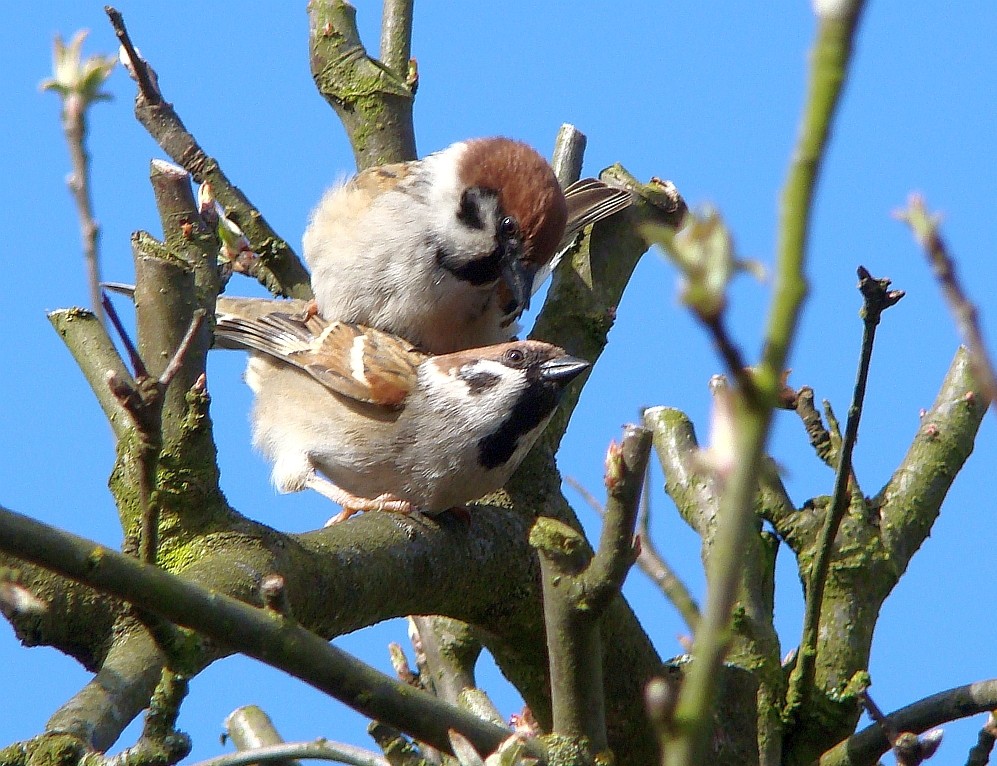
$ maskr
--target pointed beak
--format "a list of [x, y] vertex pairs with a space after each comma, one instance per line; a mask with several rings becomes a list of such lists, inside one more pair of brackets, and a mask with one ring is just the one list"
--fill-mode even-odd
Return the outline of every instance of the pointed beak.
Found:
[[516, 254], [509, 254], [504, 260], [501, 272], [501, 276], [507, 290], [502, 292], [506, 302], [501, 306], [504, 316], [513, 315], [517, 317], [524, 311], [529, 308], [532, 292], [533, 270], [528, 266]]
[[565, 384], [590, 367], [590, 363], [579, 358], [568, 355], [564, 355], [544, 362], [540, 367], [541, 378], [545, 381], [552, 381]]

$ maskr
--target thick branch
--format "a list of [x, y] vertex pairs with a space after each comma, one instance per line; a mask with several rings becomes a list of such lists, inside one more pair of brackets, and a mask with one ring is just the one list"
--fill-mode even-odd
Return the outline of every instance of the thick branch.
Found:
[[[358, 169], [389, 163], [415, 159], [417, 155], [412, 117], [414, 94], [413, 84], [389, 62], [385, 65], [368, 55], [360, 39], [356, 24], [356, 9], [343, 0], [311, 0], [308, 5], [310, 34], [311, 70], [318, 90], [336, 111], [350, 139]], [[405, 47], [393, 36], [388, 51], [393, 59], [399, 58]], [[404, 30], [401, 24], [393, 29], [394, 35]]]
[[[890, 721], [897, 730], [920, 733], [958, 719], [997, 709], [997, 678], [947, 690], [915, 702], [888, 715]], [[875, 724], [850, 737], [822, 755], [819, 760], [819, 766], [874, 766], [880, 757], [890, 749], [890, 744], [881, 726]]]
[[607, 745], [605, 729], [605, 706], [602, 687], [602, 649], [597, 624], [581, 615], [581, 585], [579, 580], [590, 560], [591, 555], [583, 536], [567, 525], [552, 519], [540, 517], [530, 532], [530, 543], [536, 548], [540, 558], [543, 589], [544, 613], [550, 662], [550, 678], [554, 734], [577, 740], [587, 739], [593, 754], [603, 751]]
[[586, 136], [573, 125], [565, 123], [561, 126], [556, 137], [551, 164], [562, 190], [580, 178], [586, 144], [587, 140]]
[[[150, 375], [157, 379], [161, 377], [187, 333], [195, 311], [199, 306], [194, 291], [194, 275], [192, 269], [148, 235], [140, 233], [132, 237], [136, 276], [135, 304], [139, 353]], [[185, 355], [181, 371], [176, 376], [163, 401], [163, 445], [176, 446], [182, 438], [182, 425], [188, 408], [187, 393], [205, 370], [207, 351], [210, 345], [210, 334], [205, 326], [193, 352]]]
[[46, 726], [47, 731], [73, 734], [94, 749], [103, 751], [112, 746], [125, 726], [147, 706], [161, 674], [164, 659], [160, 650], [148, 632], [136, 624], [131, 631], [117, 637], [100, 669], [91, 681], [53, 714]]
[[455, 705], [459, 703], [463, 691], [475, 688], [474, 667], [481, 650], [481, 645], [468, 625], [448, 618], [439, 617], [413, 616], [412, 620], [418, 632], [422, 651], [425, 655], [427, 669], [430, 675], [431, 687], [440, 699]]
[[601, 753], [607, 746], [599, 622], [611, 597], [617, 593], [634, 559], [633, 533], [650, 446], [650, 433], [641, 428], [628, 425], [621, 445], [611, 445], [607, 459], [606, 482], [609, 494], [599, 549], [592, 557], [583, 537], [571, 527], [549, 518], [539, 518], [530, 533], [530, 542], [537, 550], [540, 557], [544, 599], [544, 616], [549, 650], [554, 734], [578, 740], [585, 739], [593, 754]]
[[612, 445], [607, 456], [606, 481], [608, 496], [600, 541], [595, 555], [582, 576], [581, 585], [585, 594], [586, 612], [596, 618], [600, 617], [611, 597], [618, 593], [629, 570], [635, 560], [634, 533], [642, 489], [651, 447], [652, 433], [642, 427], [627, 425], [620, 446]]
[[215, 229], [202, 216], [191, 186], [190, 174], [181, 167], [162, 160], [153, 160], [150, 164], [150, 179], [163, 231], [163, 240], [167, 248], [181, 257], [194, 273], [195, 292], [198, 306], [210, 314], [214, 309], [215, 298], [221, 287], [218, 262], [219, 242]]
[[[786, 735], [786, 763], [811, 763], [825, 748], [829, 737], [846, 737], [858, 720], [859, 708], [854, 697], [843, 692], [868, 665], [875, 624], [882, 604], [901, 577], [915, 552], [926, 538], [948, 490], [972, 450], [973, 439], [986, 412], [986, 404], [976, 387], [965, 350], [959, 349], [935, 400], [906, 456], [883, 491], [869, 502], [870, 513], [845, 514], [837, 539], [835, 561], [828, 573], [820, 619], [821, 628], [817, 648], [813, 697]], [[828, 499], [818, 497], [813, 506], [802, 509], [796, 521], [784, 524], [797, 556], [802, 578], [806, 576], [816, 551]]]
[[[238, 708], [227, 716], [224, 723], [226, 733], [238, 751], [248, 751], [286, 744], [284, 740], [265, 711], [254, 704]], [[289, 759], [269, 761], [275, 766], [300, 766], [299, 762]]]
[[926, 538], [952, 483], [971, 453], [977, 431], [986, 412], [987, 400], [973, 373], [973, 362], [967, 350], [960, 347], [954, 358], [932, 406], [923, 417], [915, 439], [889, 481], [870, 504], [880, 512], [882, 543], [895, 561], [900, 573], [904, 571], [910, 559]]
[[[750, 700], [740, 700], [742, 704], [757, 710], [757, 745], [751, 750], [763, 752], [762, 763], [777, 761], [781, 727], [778, 717], [784, 691], [784, 680], [781, 668], [779, 642], [773, 624], [775, 542], [761, 532], [757, 519], [743, 543], [747, 551], [740, 568], [736, 598], [739, 617], [731, 632], [732, 644], [727, 660], [731, 664], [751, 670], [758, 688], [733, 687], [751, 695]], [[702, 537], [702, 556], [707, 570], [713, 565], [720, 516], [719, 509], [722, 493], [715, 476], [705, 469], [692, 424], [684, 414], [671, 408], [657, 407], [645, 410], [644, 423], [654, 433], [654, 445], [665, 476], [665, 490], [675, 503], [680, 515]], [[779, 513], [770, 506], [786, 501], [777, 477], [764, 470], [753, 506], [758, 508], [758, 516]], [[755, 730], [726, 731], [726, 738], [756, 737]], [[737, 709], [739, 701], [727, 699], [725, 705]]]
[[130, 373], [119, 355], [104, 326], [92, 312], [82, 309], [75, 308], [54, 311], [48, 314], [49, 320], [66, 344], [87, 380], [108, 420], [115, 435], [119, 438], [131, 425], [130, 417], [109, 387], [107, 382], [109, 373], [123, 380], [130, 378]]
[[134, 603], [177, 624], [196, 631], [218, 642], [283, 670], [372, 717], [386, 720], [440, 749], [450, 750], [447, 728], [454, 728], [469, 738], [481, 752], [493, 752], [506, 737], [508, 732], [439, 701], [433, 696], [404, 685], [364, 665], [311, 632], [285, 620], [274, 620], [267, 612], [197, 586], [154, 567], [150, 567], [84, 539], [55, 529], [6, 510], [0, 510], [0, 545], [6, 551]]
[[[601, 354], [616, 316], [616, 308], [637, 263], [651, 245], [638, 231], [645, 222], [677, 227], [685, 210], [685, 203], [680, 197], [661, 203], [655, 198], [654, 189], [640, 184], [621, 167], [617, 165], [601, 173], [603, 180], [634, 192], [639, 199], [628, 209], [595, 224], [589, 237], [555, 269], [547, 299], [530, 333], [530, 337], [551, 342], [564, 348], [570, 353], [594, 363]], [[554, 417], [541, 438], [555, 452], [580, 395], [581, 386], [572, 386], [566, 393]]]
[[46, 607], [41, 610], [4, 609], [4, 615], [9, 621], [18, 639], [27, 647], [50, 646], [77, 660], [88, 670], [95, 671], [104, 661], [112, 642], [112, 631], [119, 602], [92, 589], [36, 566], [0, 553], [0, 570], [7, 579], [25, 589]]

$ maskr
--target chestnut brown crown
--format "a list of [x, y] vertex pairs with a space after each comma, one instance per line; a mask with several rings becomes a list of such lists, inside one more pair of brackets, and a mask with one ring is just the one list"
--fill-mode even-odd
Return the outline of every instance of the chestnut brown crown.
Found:
[[531, 147], [524, 143], [502, 137], [469, 140], [458, 169], [459, 178], [463, 185], [493, 189], [498, 193], [500, 206], [505, 213], [515, 218], [522, 233], [526, 260], [536, 266], [542, 266], [553, 258], [565, 230], [567, 219], [567, 208], [565, 199], [552, 169], [546, 160]]

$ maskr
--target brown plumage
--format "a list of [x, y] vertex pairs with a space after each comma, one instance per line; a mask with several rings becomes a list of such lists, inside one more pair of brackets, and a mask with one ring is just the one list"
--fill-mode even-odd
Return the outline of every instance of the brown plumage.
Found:
[[564, 386], [589, 366], [548, 343], [520, 341], [433, 357], [414, 351], [407, 341], [370, 328], [278, 313], [247, 318], [234, 315], [219, 316], [215, 334], [228, 346], [252, 351], [245, 379], [255, 393], [252, 416], [254, 444], [273, 462], [272, 481], [282, 493], [311, 488], [343, 506], [339, 521], [358, 511], [376, 509], [403, 512], [416, 508], [434, 513], [460, 505], [500, 488], [522, 460], [551, 417]]
[[459, 178], [465, 186], [488, 188], [498, 191], [500, 208], [517, 220], [524, 242], [524, 257], [529, 263], [544, 264], [553, 257], [564, 234], [568, 213], [565, 197], [550, 166], [543, 157], [525, 143], [506, 138], [499, 138], [467, 140], [467, 148], [458, 165]]
[[539, 273], [581, 227], [630, 204], [630, 194], [589, 178], [562, 192], [548, 163], [528, 145], [505, 138], [485, 138], [456, 143], [421, 160], [368, 169], [328, 192], [313, 213], [304, 237], [304, 255], [311, 270], [317, 308], [323, 317], [370, 326], [404, 337], [425, 352], [439, 354], [507, 341], [513, 333], [509, 326], [528, 304]]

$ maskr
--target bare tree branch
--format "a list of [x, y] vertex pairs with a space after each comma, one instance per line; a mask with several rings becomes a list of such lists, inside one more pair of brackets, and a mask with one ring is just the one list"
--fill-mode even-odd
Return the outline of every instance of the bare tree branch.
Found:
[[852, 473], [852, 454], [857, 438], [875, 338], [875, 333], [883, 311], [896, 304], [905, 294], [901, 291], [889, 291], [889, 279], [874, 279], [865, 268], [860, 266], [858, 272], [864, 304], [861, 314], [864, 328], [858, 370], [843, 441], [839, 452], [833, 493], [810, 570], [805, 591], [806, 599], [804, 621], [797, 659], [789, 680], [784, 717], [791, 720], [811, 692], [814, 676], [820, 619], [825, 584], [840, 524], [849, 504], [850, 495], [848, 485]]
[[306, 299], [312, 298], [308, 273], [292, 249], [273, 231], [260, 212], [228, 178], [214, 159], [207, 155], [184, 125], [171, 104], [163, 98], [155, 74], [147, 62], [138, 56], [125, 27], [121, 14], [108, 5], [106, 11], [124, 48], [129, 71], [139, 84], [135, 105], [135, 116], [168, 155], [191, 174], [198, 183], [209, 182], [216, 198], [249, 239], [253, 250], [260, 258], [260, 265], [256, 275], [262, 284], [274, 294]]
[[982, 390], [997, 414], [997, 370], [988, 352], [979, 320], [977, 308], [969, 298], [957, 277], [955, 264], [940, 233], [938, 217], [928, 213], [923, 200], [919, 195], [911, 195], [907, 210], [898, 212], [898, 217], [908, 224], [921, 244], [958, 325], [959, 331], [969, 349], [975, 374]]
[[643, 428], [628, 425], [621, 445], [611, 444], [607, 458], [606, 483], [609, 497], [598, 551], [593, 557], [582, 535], [567, 525], [546, 517], [539, 518], [530, 533], [530, 544], [537, 549], [540, 559], [544, 599], [544, 613], [549, 651], [554, 734], [574, 740], [586, 740], [593, 756], [607, 749], [602, 659], [599, 623], [612, 595], [618, 592], [627, 571], [634, 561], [633, 532], [638, 510], [640, 493], [651, 443], [651, 434]]
[[[368, 56], [357, 30], [355, 8], [343, 0], [311, 0], [308, 4], [312, 74], [319, 91], [335, 110], [350, 138], [358, 169], [395, 162], [411, 160], [417, 157], [412, 116], [415, 83], [395, 68], [407, 48], [398, 35], [404, 30], [404, 23], [392, 23], [387, 50], [393, 61], [383, 63]], [[401, 4], [399, 17], [403, 15], [405, 6]]]
[[401, 78], [408, 78], [411, 60], [411, 46], [414, 0], [386, 0], [383, 4], [380, 46], [380, 59], [383, 64]]
[[[943, 691], [888, 714], [889, 719], [896, 730], [918, 733], [927, 731], [945, 723], [992, 710], [997, 708], [997, 679], [991, 679]], [[880, 724], [873, 724], [843, 741], [819, 757], [819, 766], [872, 766], [891, 748], [886, 733]]]
[[[508, 735], [507, 731], [379, 673], [294, 623], [275, 621], [263, 611], [181, 579], [157, 568], [150, 567], [87, 540], [56, 529], [0, 508], [0, 548], [147, 609], [179, 625], [190, 628], [222, 644], [288, 672], [372, 718], [386, 720], [440, 749], [451, 750], [447, 730], [453, 728], [465, 735], [481, 752], [492, 753]], [[539, 758], [544, 752], [535, 746], [534, 753]]]

